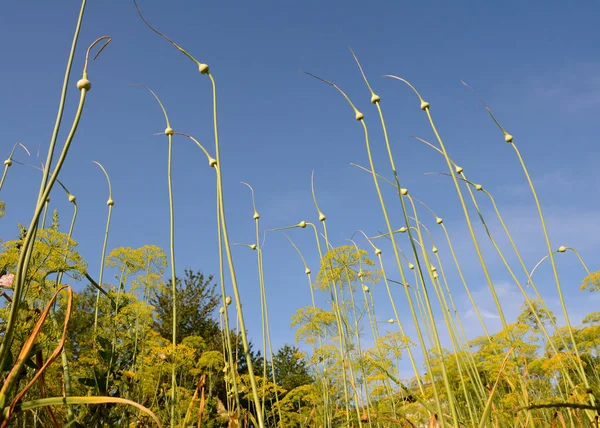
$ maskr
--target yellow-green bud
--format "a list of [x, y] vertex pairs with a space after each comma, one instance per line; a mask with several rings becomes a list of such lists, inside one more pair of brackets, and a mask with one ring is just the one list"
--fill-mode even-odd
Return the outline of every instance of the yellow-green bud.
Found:
[[310, 275], [311, 271], [307, 266], [305, 269], [305, 274]]
[[362, 278], [364, 275], [362, 269], [360, 269], [357, 275], [358, 275], [359, 278]]
[[432, 251], [433, 253], [437, 253], [438, 251], [437, 247], [433, 246], [432, 249]]
[[225, 303], [228, 307], [231, 304], [232, 300], [233, 299], [229, 296], [226, 296], [225, 301]]
[[87, 92], [88, 91], [91, 89], [91, 82], [86, 78], [81, 78], [77, 83], [77, 87], [79, 90], [83, 90], [84, 88]]
[[254, 220], [258, 220], [260, 217], [259, 213], [255, 211], [253, 217]]
[[250, 247], [250, 249], [254, 250], [258, 250], [256, 249], [258, 248], [256, 244], [251, 244]]
[[107, 205], [110, 206], [114, 206], [115, 203], [113, 199], [111, 198], [110, 197], [107, 201]]
[[9, 167], [12, 166], [13, 161], [11, 160], [13, 159], [8, 158], [10, 159], [6, 159], [4, 162], [4, 166], [5, 165]]
[[399, 230], [398, 228], [398, 232], [403, 233], [405, 233], [407, 230], [408, 229], [404, 226], [402, 226]]
[[505, 133], [504, 136], [505, 141], [508, 143], [512, 143], [513, 139], [513, 136], [511, 134], [507, 133]]
[[224, 314], [225, 310], [225, 309], [222, 305], [219, 310], [220, 315], [221, 314]]
[[370, 290], [368, 286], [367, 285], [363, 285], [363, 288], [364, 292], [370, 292]]
[[168, 136], [172, 136], [174, 133], [174, 131], [170, 126], [165, 129], [164, 134]]
[[307, 222], [305, 221], [300, 221], [297, 226], [301, 228], [305, 228], [307, 226]]
[[72, 203], [74, 203], [76, 201], [76, 197], [74, 195], [70, 194], [68, 196], [68, 201]]
[[372, 94], [371, 98], [371, 102], [374, 104], [378, 103], [379, 101], [380, 103], [381, 97], [376, 94]]
[[483, 189], [482, 185], [478, 184], [475, 184], [475, 188], [477, 191], [481, 191]]
[[463, 172], [463, 168], [457, 165], [455, 166], [455, 170], [457, 174], [461, 174]]
[[437, 270], [438, 269], [434, 266], [431, 266], [431, 270], [432, 272], [436, 272]]
[[443, 223], [443, 219], [439, 217], [436, 217], [436, 223], [439, 225]]
[[209, 66], [206, 64], [199, 64], [199, 72], [202, 74], [207, 74], [209, 71]]
[[387, 323], [392, 324], [396, 321], [393, 319], [389, 319], [388, 318]]
[[421, 110], [425, 111], [428, 107], [429, 109], [429, 103], [423, 100], [422, 99], [420, 106]]
[[380, 254], [381, 256], [382, 251], [378, 248], [376, 249], [375, 250], [375, 255], [379, 256]]
[[410, 263], [409, 264], [409, 269], [414, 270], [415, 266], [414, 264]]
[[359, 121], [364, 119], [364, 114], [361, 112], [357, 110], [355, 114], [355, 119]]
[[408, 193], [408, 189], [404, 188], [402, 188], [400, 189], [400, 193], [402, 196], [406, 196]]
[[326, 220], [326, 216], [322, 213], [320, 213], [319, 216], [319, 221], [321, 221], [322, 222]]
[[214, 168], [217, 164], [217, 160], [213, 158], [209, 158], [209, 166]]
[[560, 246], [557, 251], [562, 253], [566, 252], [567, 248], [564, 246]]

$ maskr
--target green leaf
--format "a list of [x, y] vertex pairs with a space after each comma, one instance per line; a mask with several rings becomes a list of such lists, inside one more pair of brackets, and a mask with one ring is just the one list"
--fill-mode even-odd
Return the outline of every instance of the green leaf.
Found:
[[21, 403], [18, 407], [19, 410], [24, 411], [42, 407], [46, 407], [56, 405], [92, 404], [103, 404], [108, 403], [125, 404], [130, 405], [135, 407], [149, 416], [155, 421], [158, 426], [162, 428], [162, 425], [160, 421], [152, 411], [137, 403], [127, 399], [115, 397], [53, 397], [51, 398], [45, 398]]

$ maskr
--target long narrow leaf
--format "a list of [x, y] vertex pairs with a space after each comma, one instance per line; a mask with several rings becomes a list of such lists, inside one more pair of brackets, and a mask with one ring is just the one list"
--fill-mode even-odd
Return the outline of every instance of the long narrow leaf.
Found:
[[158, 426], [162, 428], [162, 424], [155, 414], [152, 411], [138, 403], [127, 399], [116, 397], [89, 397], [56, 397], [34, 400], [21, 403], [18, 407], [18, 409], [23, 411], [43, 407], [55, 405], [66, 405], [89, 404], [104, 404], [108, 403], [125, 404], [133, 406], [151, 417]]
[[12, 401], [8, 409], [5, 410], [3, 421], [0, 427], [5, 427], [15, 406], [27, 391], [37, 380], [48, 366], [60, 353], [66, 337], [66, 330], [70, 316], [72, 303], [72, 290], [70, 286], [66, 285], [57, 290], [48, 303], [22, 347], [16, 362], [13, 366], [4, 383], [0, 391], [0, 395], [5, 396], [9, 395], [16, 379], [30, 352], [37, 338], [53, 304], [59, 294], [63, 289], [67, 289], [69, 296], [65, 322], [62, 337], [60, 343], [51, 356], [42, 367], [34, 376], [27, 385]]

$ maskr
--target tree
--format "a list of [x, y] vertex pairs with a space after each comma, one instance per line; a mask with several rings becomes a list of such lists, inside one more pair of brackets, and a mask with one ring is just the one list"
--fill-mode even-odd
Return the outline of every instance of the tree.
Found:
[[[205, 340], [209, 349], [221, 349], [216, 347], [220, 342], [220, 331], [219, 326], [213, 315], [219, 304], [219, 298], [216, 293], [216, 284], [212, 284], [213, 276], [206, 278], [200, 271], [194, 272], [186, 268], [184, 279], [176, 277], [177, 300], [177, 342], [181, 343], [184, 338], [190, 336], [200, 336]], [[155, 309], [155, 328], [164, 339], [172, 340], [172, 304], [171, 279], [166, 285], [157, 291], [151, 302]]]
[[521, 308], [522, 312], [518, 317], [518, 322], [527, 326], [536, 333], [541, 331], [541, 326], [538, 320], [545, 325], [552, 323], [556, 323], [556, 318], [551, 311], [544, 307], [541, 301], [537, 300], [531, 300], [531, 307], [524, 302]]
[[307, 363], [298, 347], [285, 344], [273, 357], [273, 363], [275, 371], [275, 376], [277, 383], [287, 391], [290, 391], [300, 386], [310, 384], [313, 380], [308, 371]]

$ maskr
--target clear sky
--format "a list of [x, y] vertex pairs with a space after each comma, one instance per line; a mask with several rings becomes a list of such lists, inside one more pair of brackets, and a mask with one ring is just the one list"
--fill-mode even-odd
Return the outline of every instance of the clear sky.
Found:
[[[379, 76], [390, 73], [410, 79], [427, 101], [451, 156], [464, 167], [468, 177], [483, 184], [495, 196], [530, 268], [546, 253], [535, 206], [514, 153], [472, 93], [459, 82], [464, 79], [481, 93], [522, 150], [540, 194], [554, 246], [573, 245], [593, 269], [598, 269], [600, 218], [597, 126], [600, 109], [599, 4], [595, 2], [371, 2], [216, 2], [139, 0], [146, 18], [211, 68], [219, 89], [219, 111], [226, 204], [232, 242], [253, 243], [254, 229], [250, 193], [239, 181], [253, 184], [263, 229], [284, 226], [304, 220], [318, 222], [310, 194], [310, 173], [315, 170], [317, 196], [327, 219], [333, 245], [343, 245], [357, 228], [374, 235], [385, 226], [370, 176], [348, 164], [367, 164], [362, 128], [341, 96], [331, 88], [297, 71], [303, 69], [339, 83], [365, 114], [379, 173], [391, 177], [376, 112], [348, 48], [353, 47], [382, 101], [402, 185], [437, 211], [450, 231], [469, 283], [492, 329], [500, 326], [450, 179], [423, 173], [446, 169], [442, 157], [409, 137], [414, 135], [433, 140], [432, 132], [414, 94], [403, 84]], [[64, 124], [70, 123], [78, 97], [74, 83], [79, 79], [86, 46], [100, 35], [111, 35], [114, 41], [88, 69], [92, 85], [80, 127], [60, 178], [78, 198], [80, 210], [74, 236], [93, 276], [97, 277], [107, 209], [106, 180], [91, 160], [101, 161], [112, 177], [115, 203], [109, 248], [155, 244], [168, 249], [167, 138], [151, 135], [165, 128], [160, 110], [148, 93], [129, 84], [146, 83], [163, 99], [175, 130], [192, 134], [213, 151], [210, 83], [184, 56], [142, 24], [131, 1], [89, 1], [75, 61]], [[33, 163], [40, 143], [43, 157], [52, 131], [65, 66], [79, 8], [78, 1], [62, 2], [11, 2], [3, 5], [0, 17], [3, 62], [0, 67], [0, 114], [4, 125], [0, 149], [7, 155], [15, 141], [21, 141], [33, 152], [30, 160], [18, 149], [14, 159]], [[200, 269], [206, 274], [218, 274], [214, 175], [201, 152], [186, 139], [176, 138], [174, 150], [177, 270]], [[265, 274], [274, 346], [294, 341], [289, 317], [299, 307], [310, 303], [304, 267], [282, 234], [269, 234], [264, 249]], [[16, 222], [29, 223], [40, 176], [34, 169], [13, 166], [0, 196], [7, 204], [6, 217], [0, 221], [0, 233], [5, 240], [17, 236]], [[260, 324], [256, 253], [236, 246], [234, 252], [250, 334], [259, 345]], [[568, 305], [575, 323], [598, 306], [599, 299], [578, 291], [584, 272], [572, 254], [560, 255], [559, 266]], [[480, 227], [476, 227], [510, 321], [517, 315], [523, 300]], [[458, 305], [471, 335], [480, 334], [439, 229], [425, 211], [420, 214], [433, 231]], [[548, 263], [536, 272], [537, 283], [551, 308], [562, 319]], [[308, 230], [291, 231], [315, 274], [318, 268], [314, 241]], [[483, 211], [507, 256], [512, 254], [487, 201], [482, 201]], [[52, 194], [52, 206], [59, 209], [66, 229], [72, 210], [59, 187]], [[383, 285], [374, 290], [381, 320], [392, 317]], [[386, 194], [395, 229], [403, 225], [396, 199], [389, 189]], [[399, 279], [389, 246], [381, 242], [390, 279]], [[403, 321], [410, 323], [402, 289], [395, 289]], [[526, 281], [513, 256], [508, 257], [522, 282]]]

